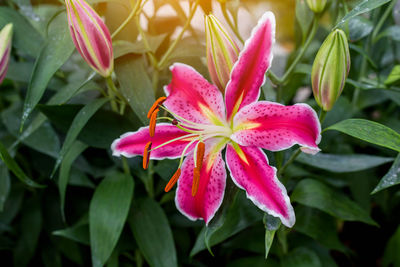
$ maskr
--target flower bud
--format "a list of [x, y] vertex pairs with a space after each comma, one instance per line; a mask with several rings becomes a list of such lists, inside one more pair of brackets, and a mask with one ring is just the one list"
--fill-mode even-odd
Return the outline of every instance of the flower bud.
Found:
[[328, 36], [321, 46], [315, 58], [312, 69], [311, 78], [312, 86], [315, 99], [318, 104], [323, 110], [328, 111], [332, 108], [342, 91], [350, 68], [350, 58], [347, 38], [344, 32], [340, 29], [336, 29], [328, 35]]
[[307, 0], [307, 3], [310, 9], [315, 13], [319, 13], [323, 11], [326, 5], [327, 1], [328, 0]]
[[206, 15], [205, 18], [206, 44], [207, 63], [211, 78], [214, 84], [222, 91], [224, 91], [225, 87], [228, 82], [230, 78], [230, 73], [232, 68], [238, 57], [239, 53], [239, 48], [230, 36], [226, 30], [216, 18], [212, 15]]
[[110, 76], [113, 70], [113, 53], [111, 36], [108, 29], [105, 24], [96, 12], [83, 0], [65, 0], [66, 4], [69, 24], [71, 36], [76, 48], [87, 63], [97, 72], [104, 77]]
[[12, 32], [13, 26], [11, 23], [5, 26], [0, 32], [0, 84], [1, 84], [5, 77], [7, 72], [9, 61], [11, 49]]

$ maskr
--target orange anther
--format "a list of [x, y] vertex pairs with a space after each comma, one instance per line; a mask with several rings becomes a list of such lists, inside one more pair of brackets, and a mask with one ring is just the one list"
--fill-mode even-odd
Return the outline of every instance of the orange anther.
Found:
[[197, 166], [196, 168], [195, 166], [193, 176], [192, 193], [193, 198], [196, 194], [198, 190], [199, 183], [200, 177], [200, 170]]
[[151, 137], [153, 137], [155, 133], [156, 123], [157, 115], [159, 111], [158, 107], [152, 114], [150, 119], [149, 128], [149, 133]]
[[205, 144], [203, 142], [199, 142], [198, 145], [196, 157], [196, 167], [200, 170], [201, 170], [204, 156], [205, 150]]
[[155, 110], [159, 107], [158, 106], [162, 104], [167, 98], [165, 97], [161, 97], [157, 99], [149, 110], [147, 114], [147, 117], [149, 120]]
[[152, 144], [153, 143], [149, 141], [145, 146], [144, 148], [143, 157], [143, 169], [147, 170], [146, 169], [148, 168], [150, 156], [150, 151]]
[[164, 190], [166, 191], [164, 192], [169, 192], [173, 186], [174, 186], [181, 174], [181, 170], [179, 167], [178, 169], [174, 174], [167, 184]]

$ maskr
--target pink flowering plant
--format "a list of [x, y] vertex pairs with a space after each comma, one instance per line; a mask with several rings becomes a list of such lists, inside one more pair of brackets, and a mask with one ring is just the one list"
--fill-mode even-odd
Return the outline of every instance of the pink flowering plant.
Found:
[[398, 245], [400, 241], [399, 193], [400, 175], [400, 107], [399, 22], [398, 1], [390, 0], [335, 1], [317, 0], [252, 0], [94, 0], [22, 1], [6, 0], [0, 3], [0, 254], [3, 266], [146, 266], [157, 267], [204, 266], [399, 266]]
[[224, 196], [227, 174], [221, 152], [226, 147], [225, 159], [231, 178], [237, 186], [245, 190], [248, 197], [262, 210], [281, 219], [284, 225], [291, 227], [295, 224], [295, 215], [285, 188], [277, 178], [276, 169], [268, 164], [268, 159], [261, 148], [276, 152], [288, 148], [298, 143], [306, 153], [316, 154], [319, 150], [318, 145], [321, 138], [320, 134], [321, 128], [316, 113], [310, 106], [303, 104], [288, 106], [266, 101], [258, 101], [261, 87], [265, 80], [265, 74], [271, 64], [273, 56], [272, 51], [275, 40], [275, 17], [270, 11], [262, 16], [245, 45], [233, 67], [225, 89], [225, 99], [216, 86], [211, 84], [189, 65], [174, 63], [170, 68], [172, 75], [171, 83], [164, 88], [167, 98], [162, 101], [150, 116], [155, 121], [154, 114], [161, 108], [174, 117], [171, 124], [161, 123], [152, 131], [152, 126], [141, 128], [136, 132], [123, 134], [121, 138], [114, 141], [112, 147], [113, 155], [129, 157], [145, 154], [144, 159], [181, 158], [178, 168], [178, 174], [174, 175], [171, 182], [179, 181], [175, 199], [176, 206], [184, 215], [193, 220], [201, 218], [208, 224], [220, 206]]

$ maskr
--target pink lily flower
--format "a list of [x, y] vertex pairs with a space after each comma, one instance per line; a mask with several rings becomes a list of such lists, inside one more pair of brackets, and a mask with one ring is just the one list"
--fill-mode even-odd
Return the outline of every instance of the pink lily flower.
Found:
[[[178, 179], [178, 184], [175, 200], [176, 205], [180, 212], [192, 220], [203, 219], [208, 225], [223, 201], [227, 174], [225, 164], [226, 163], [232, 179], [238, 187], [245, 190], [249, 199], [262, 210], [274, 216], [279, 217], [284, 225], [291, 227], [295, 224], [295, 215], [285, 188], [276, 176], [276, 168], [269, 165], [267, 157], [261, 148], [273, 151], [280, 151], [299, 143], [305, 153], [318, 153], [321, 127], [315, 111], [305, 103], [288, 106], [266, 101], [258, 101], [260, 90], [272, 60], [272, 47], [275, 40], [275, 18], [272, 12], [266, 12], [252, 32], [231, 72], [230, 80], [225, 89], [225, 98], [215, 85], [211, 84], [192, 68], [184, 64], [176, 63], [171, 67], [172, 82], [164, 88], [167, 97], [157, 100], [149, 112], [150, 127], [142, 127], [137, 131], [124, 134], [112, 144], [113, 155], [131, 157], [144, 154], [143, 165], [146, 169], [149, 159], [180, 158], [180, 163], [177, 171], [166, 187], [166, 191], [170, 190]], [[154, 126], [159, 108], [166, 111], [175, 118], [161, 117], [157, 119], [169, 119], [172, 123], [160, 123]], [[222, 150], [226, 148], [225, 161], [222, 156]]]

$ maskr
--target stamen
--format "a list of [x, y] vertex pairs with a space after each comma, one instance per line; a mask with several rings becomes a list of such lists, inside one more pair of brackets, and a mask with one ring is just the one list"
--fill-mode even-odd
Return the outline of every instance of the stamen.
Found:
[[196, 167], [194, 169], [193, 183], [192, 186], [192, 196], [194, 197], [196, 194], [198, 190], [199, 183], [200, 177], [200, 169]]
[[157, 109], [155, 109], [151, 115], [149, 126], [149, 133], [151, 137], [153, 137], [155, 133], [156, 123], [157, 115], [159, 111], [158, 107]]
[[174, 125], [178, 125], [178, 120], [174, 119], [172, 121], [173, 126]]
[[181, 174], [181, 168], [178, 168], [174, 175], [172, 177], [167, 184], [164, 190], [166, 191], [164, 192], [169, 192], [175, 184], [180, 176]]
[[152, 143], [150, 140], [145, 146], [143, 154], [143, 169], [147, 169], [149, 164], [150, 154]]
[[149, 120], [155, 110], [159, 107], [158, 106], [162, 104], [167, 98], [165, 97], [161, 97], [157, 99], [149, 110], [147, 116], [147, 117]]
[[203, 161], [203, 159], [205, 151], [205, 144], [203, 142], [199, 142], [198, 145], [196, 156], [196, 167], [200, 170], [201, 170]]

